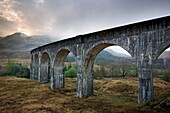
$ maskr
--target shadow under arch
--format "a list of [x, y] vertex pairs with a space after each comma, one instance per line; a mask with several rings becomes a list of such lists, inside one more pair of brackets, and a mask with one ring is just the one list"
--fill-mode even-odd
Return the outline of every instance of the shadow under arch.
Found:
[[38, 76], [39, 66], [39, 61], [38, 54], [35, 54], [34, 57], [34, 80], [38, 80]]
[[[86, 87], [85, 85], [86, 90], [85, 91], [87, 92], [84, 92], [86, 97], [87, 96], [93, 95], [93, 78], [94, 74], [93, 76], [94, 73], [93, 68], [95, 59], [98, 54], [103, 50], [108, 47], [113, 46], [118, 46], [120, 45], [115, 44], [107, 43], [98, 43], [100, 44], [96, 45], [87, 51], [89, 52], [86, 53], [84, 67], [84, 72], [83, 76], [84, 75], [87, 82], [86, 83]], [[132, 54], [131, 56], [130, 53], [122, 47], [120, 46], [121, 48], [122, 48], [129, 53], [129, 54], [132, 58]]]
[[53, 83], [52, 87], [55, 88], [64, 88], [65, 81], [64, 70], [64, 63], [66, 58], [71, 51], [69, 49], [63, 48], [58, 51], [54, 60], [54, 67], [53, 65], [54, 69], [53, 78]]
[[44, 52], [41, 57], [41, 63], [40, 67], [41, 65], [40, 70], [40, 82], [43, 83], [47, 83], [49, 81], [50, 77], [50, 58], [48, 53], [46, 52]]

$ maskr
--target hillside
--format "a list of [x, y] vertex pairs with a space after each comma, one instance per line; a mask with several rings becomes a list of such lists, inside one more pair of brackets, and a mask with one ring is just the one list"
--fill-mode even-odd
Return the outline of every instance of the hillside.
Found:
[[114, 63], [117, 62], [117, 63], [122, 62], [127, 62], [131, 61], [129, 62], [133, 61], [131, 58], [131, 57], [124, 56], [124, 54], [120, 54], [119, 52], [120, 56], [116, 53], [118, 52], [112, 51], [112, 53], [109, 52], [105, 50], [104, 50], [102, 51], [98, 54], [96, 58], [95, 63], [99, 65], [111, 65], [114, 61]]
[[137, 103], [138, 87], [138, 78], [110, 79], [94, 80], [94, 95], [88, 98], [81, 99], [76, 97], [76, 78], [69, 78], [65, 80], [65, 88], [54, 89], [50, 89], [48, 84], [40, 84], [36, 81], [28, 79], [11, 77], [0, 77], [0, 111], [3, 113], [161, 113], [168, 113], [170, 109], [169, 107], [163, 108], [160, 107], [160, 102], [165, 101], [170, 103], [170, 84], [157, 78], [154, 79], [154, 87], [155, 101], [152, 103]]
[[[100, 65], [111, 65], [114, 61], [114, 63], [117, 62], [115, 63], [124, 62], [131, 62], [132, 61], [133, 63], [133, 59], [130, 57], [120, 53], [114, 52], [116, 51], [112, 51], [112, 53], [111, 53], [106, 50], [104, 50], [100, 52], [97, 56], [95, 60], [95, 64]], [[74, 54], [69, 54], [66, 58], [66, 62], [74, 62], [75, 60], [74, 56], [72, 55]], [[121, 55], [119, 57], [118, 53], [119, 54]]]
[[113, 55], [114, 56], [127, 58], [131, 58], [131, 56], [127, 54], [123, 53], [119, 53], [113, 50], [114, 49], [106, 48], [108, 49], [104, 49]]
[[12, 52], [17, 51], [30, 51], [32, 49], [45, 44], [52, 42], [51, 37], [47, 36], [28, 36], [22, 33], [13, 33], [15, 34], [9, 35], [7, 36], [2, 38], [0, 41], [0, 51], [14, 51]]
[[30, 50], [32, 50], [32, 49], [45, 44], [52, 42], [52, 37], [46, 36], [28, 36], [22, 33], [15, 33], [11, 35], [9, 35], [0, 39], [0, 57], [3, 58], [22, 58], [29, 59], [30, 57]]

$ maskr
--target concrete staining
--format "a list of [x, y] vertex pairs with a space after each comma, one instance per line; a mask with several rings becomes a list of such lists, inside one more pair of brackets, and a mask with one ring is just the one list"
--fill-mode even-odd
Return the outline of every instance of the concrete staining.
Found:
[[67, 39], [48, 44], [37, 48], [31, 51], [31, 56], [32, 54], [31, 61], [32, 59], [31, 66], [31, 79], [37, 80], [41, 83], [46, 83], [50, 77], [51, 86], [49, 87], [54, 88], [64, 88], [64, 61], [69, 52], [73, 53], [76, 59], [78, 71], [77, 74], [77, 97], [84, 98], [93, 95], [93, 69], [94, 61], [98, 53], [105, 48], [111, 46], [117, 45], [123, 48], [130, 53], [132, 57], [136, 58], [136, 63], [138, 72], [139, 80], [139, 93], [138, 98], [139, 102], [152, 101], [154, 98], [153, 85], [152, 66], [162, 52], [170, 46], [170, 16], [160, 18], [151, 20], [137, 23], [105, 30], [84, 35], [82, 35]]

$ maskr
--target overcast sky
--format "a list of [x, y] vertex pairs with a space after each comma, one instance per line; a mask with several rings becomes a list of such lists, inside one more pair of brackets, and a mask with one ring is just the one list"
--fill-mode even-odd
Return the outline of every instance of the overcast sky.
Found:
[[96, 31], [114, 27], [117, 26], [136, 22], [163, 16], [170, 15], [170, 0], [0, 0], [0, 35], [2, 36], [10, 34], [16, 32], [23, 32], [29, 35], [41, 35], [43, 34], [62, 38], [66, 38], [80, 34], [83, 34]]
[[78, 35], [92, 32], [127, 24], [141, 21], [160, 17], [170, 15], [170, 0], [0, 0], [0, 36], [5, 36], [11, 34], [15, 32], [22, 32], [28, 35], [47, 35], [57, 37], [56, 40], [67, 38]]

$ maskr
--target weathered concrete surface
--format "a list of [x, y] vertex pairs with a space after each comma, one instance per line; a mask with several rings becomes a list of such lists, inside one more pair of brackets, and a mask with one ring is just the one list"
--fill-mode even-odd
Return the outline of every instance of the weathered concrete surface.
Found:
[[[63, 40], [45, 45], [37, 48], [31, 51], [32, 58], [31, 67], [31, 79], [35, 79], [42, 83], [47, 82], [48, 77], [47, 76], [48, 74], [51, 78], [51, 88], [57, 88], [64, 87], [64, 75], [63, 71], [64, 65], [64, 60], [70, 51], [72, 52], [76, 58], [77, 65], [78, 69], [77, 78], [77, 96], [81, 98], [86, 97], [93, 95], [93, 67], [94, 61], [98, 53], [105, 48], [111, 46], [118, 45], [126, 50], [132, 56], [136, 58], [136, 63], [138, 71], [139, 81], [139, 94], [138, 98], [139, 102], [149, 101], [153, 101], [154, 97], [153, 86], [152, 65], [163, 51], [170, 46], [170, 16], [166, 16], [168, 17], [164, 17], [147, 21], [137, 23], [105, 30], [84, 35], [77, 36], [69, 39]], [[45, 52], [47, 57], [43, 56]]]

